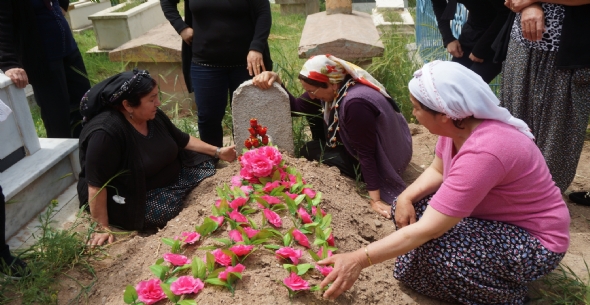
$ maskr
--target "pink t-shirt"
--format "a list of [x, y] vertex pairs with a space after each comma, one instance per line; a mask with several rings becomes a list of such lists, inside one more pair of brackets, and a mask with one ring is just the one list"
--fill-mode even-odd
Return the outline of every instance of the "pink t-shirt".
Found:
[[559, 190], [553, 181], [543, 156], [533, 141], [513, 127], [495, 120], [485, 120], [475, 129], [453, 158], [453, 142], [451, 138], [440, 136], [436, 148], [436, 155], [443, 160], [443, 183], [430, 202], [432, 207], [443, 214], [454, 217], [468, 217], [505, 222], [521, 227], [540, 240], [544, 247], [554, 252], [565, 253], [569, 245], [569, 227], [570, 219], [569, 212]]

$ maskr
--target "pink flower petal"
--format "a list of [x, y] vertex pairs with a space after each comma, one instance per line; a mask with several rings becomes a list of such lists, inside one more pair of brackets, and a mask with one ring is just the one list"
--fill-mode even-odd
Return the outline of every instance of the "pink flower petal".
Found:
[[300, 207], [297, 212], [302, 220], [302, 222], [306, 224], [311, 223], [313, 222], [310, 216], [307, 212], [303, 207]]
[[200, 279], [189, 276], [181, 276], [174, 282], [170, 286], [170, 290], [176, 295], [181, 295], [186, 294], [197, 293], [201, 291], [204, 287], [204, 283]]
[[300, 231], [296, 229], [292, 231], [292, 233], [295, 240], [301, 245], [307, 248], [310, 248], [310, 244], [308, 239], [307, 236]]
[[237, 211], [238, 210], [234, 210], [230, 212], [229, 213], [229, 218], [233, 220], [240, 223], [248, 223], [248, 221], [246, 217], [242, 214]]
[[211, 252], [215, 258], [215, 261], [219, 264], [223, 266], [227, 266], [231, 265], [232, 261], [231, 257], [228, 255], [224, 253], [223, 253], [221, 249], [217, 249]]
[[269, 209], [264, 209], [263, 212], [264, 215], [269, 222], [270, 223], [274, 226], [278, 228], [282, 226], [282, 221], [279, 215], [275, 212]]
[[276, 251], [275, 250], [276, 255], [278, 258], [287, 259], [291, 260], [295, 265], [298, 264], [299, 260], [302, 256], [304, 251], [288, 247], [283, 247]]
[[164, 260], [170, 263], [175, 266], [181, 266], [192, 263], [191, 262], [191, 260], [186, 257], [187, 256], [176, 254], [171, 253], [167, 253], [163, 255]]
[[138, 299], [145, 304], [150, 305], [155, 303], [161, 300], [166, 298], [166, 296], [162, 289], [160, 285], [162, 281], [159, 279], [150, 279], [152, 280], [143, 281], [139, 282], [135, 287], [138, 294]]
[[235, 245], [228, 249], [233, 252], [238, 256], [244, 256], [250, 253], [254, 247], [253, 245]]
[[303, 290], [309, 290], [310, 286], [308, 282], [304, 280], [296, 274], [297, 273], [292, 272], [289, 277], [285, 278], [283, 282], [288, 288], [294, 291]]

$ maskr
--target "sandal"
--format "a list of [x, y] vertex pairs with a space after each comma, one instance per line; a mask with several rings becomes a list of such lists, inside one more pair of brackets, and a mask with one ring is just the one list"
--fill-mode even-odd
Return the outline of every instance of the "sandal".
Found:
[[578, 192], [573, 192], [568, 195], [569, 199], [575, 203], [579, 205], [588, 206], [590, 206], [590, 193], [585, 191], [582, 191]]

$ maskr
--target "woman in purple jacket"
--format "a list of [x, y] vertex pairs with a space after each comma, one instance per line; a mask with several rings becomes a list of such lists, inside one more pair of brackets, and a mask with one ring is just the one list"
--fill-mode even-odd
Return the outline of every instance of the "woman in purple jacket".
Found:
[[[326, 137], [324, 141], [318, 140], [307, 143], [301, 150], [301, 154], [310, 160], [317, 160], [329, 165], [336, 166], [345, 174], [354, 178], [359, 171], [358, 164], [370, 196], [370, 203], [373, 210], [387, 218], [391, 218], [389, 205], [406, 187], [401, 175], [410, 161], [412, 154], [412, 143], [408, 125], [398, 107], [382, 85], [363, 69], [351, 63], [330, 55], [321, 55], [310, 58], [304, 65], [298, 77], [306, 92], [297, 99], [289, 93], [291, 109], [294, 113], [303, 113], [317, 115], [322, 113]], [[263, 89], [271, 87], [273, 82], [281, 83], [279, 76], [273, 72], [264, 72], [253, 79], [253, 84]]]

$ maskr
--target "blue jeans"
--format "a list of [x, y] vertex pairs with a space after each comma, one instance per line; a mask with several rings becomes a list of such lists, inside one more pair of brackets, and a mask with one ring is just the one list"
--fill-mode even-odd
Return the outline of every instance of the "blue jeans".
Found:
[[223, 132], [221, 123], [224, 116], [229, 94], [229, 100], [231, 105], [232, 96], [237, 87], [245, 81], [251, 79], [246, 67], [224, 68], [202, 66], [191, 63], [191, 80], [194, 91], [198, 114], [198, 127], [201, 140], [212, 145], [220, 147], [223, 145]]

